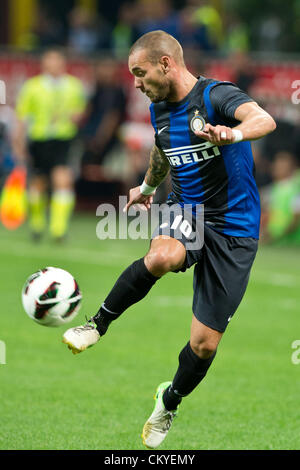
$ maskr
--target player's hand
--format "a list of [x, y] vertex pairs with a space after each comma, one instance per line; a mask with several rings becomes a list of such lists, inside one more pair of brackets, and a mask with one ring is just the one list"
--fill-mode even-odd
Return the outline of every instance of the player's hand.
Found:
[[129, 193], [129, 200], [125, 207], [124, 206], [123, 212], [127, 212], [129, 208], [133, 205], [137, 205], [138, 208], [145, 211], [149, 209], [153, 201], [153, 196], [155, 195], [143, 195], [140, 190], [140, 186], [134, 188], [132, 188]]
[[202, 131], [194, 131], [197, 136], [218, 146], [223, 145], [227, 145], [231, 144], [235, 142], [235, 138], [231, 128], [222, 125], [212, 126], [211, 124], [207, 123]]

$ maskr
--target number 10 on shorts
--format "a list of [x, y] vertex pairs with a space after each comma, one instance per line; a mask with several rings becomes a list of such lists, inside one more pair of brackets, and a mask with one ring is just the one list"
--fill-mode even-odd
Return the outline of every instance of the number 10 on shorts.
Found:
[[179, 228], [181, 232], [186, 238], [190, 238], [190, 237], [192, 233], [192, 228], [190, 223], [185, 219], [183, 219], [183, 215], [177, 215], [174, 220], [171, 226], [171, 229], [175, 230], [178, 228]]
[[176, 231], [178, 236], [180, 232], [188, 241], [185, 245], [186, 249], [193, 250], [198, 250], [202, 248], [204, 240], [204, 212], [203, 205], [197, 205], [194, 212], [192, 206], [186, 204], [182, 209], [179, 205], [171, 206], [170, 210], [172, 211], [174, 217], [170, 229]]

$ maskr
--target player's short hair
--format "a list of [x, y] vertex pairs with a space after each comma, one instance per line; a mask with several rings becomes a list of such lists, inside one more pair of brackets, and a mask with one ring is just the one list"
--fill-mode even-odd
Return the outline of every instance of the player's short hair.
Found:
[[145, 34], [138, 39], [132, 46], [129, 52], [129, 56], [133, 53], [138, 49], [147, 51], [147, 57], [149, 61], [153, 64], [157, 64], [161, 57], [165, 55], [173, 58], [178, 65], [184, 66], [183, 50], [179, 42], [171, 35], [161, 30], [156, 30]]

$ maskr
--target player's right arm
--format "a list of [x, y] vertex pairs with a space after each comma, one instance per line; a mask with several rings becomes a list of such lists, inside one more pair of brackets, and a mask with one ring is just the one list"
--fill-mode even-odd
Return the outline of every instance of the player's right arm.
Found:
[[[130, 190], [129, 195], [129, 201], [125, 207], [124, 212], [128, 210], [131, 205], [139, 204], [142, 209], [146, 210], [150, 208], [156, 188], [160, 185], [167, 175], [170, 169], [168, 161], [162, 150], [160, 150], [155, 144], [152, 149], [150, 154], [150, 158], [149, 167], [146, 173], [143, 185], [134, 188]], [[150, 194], [144, 194], [148, 192]]]

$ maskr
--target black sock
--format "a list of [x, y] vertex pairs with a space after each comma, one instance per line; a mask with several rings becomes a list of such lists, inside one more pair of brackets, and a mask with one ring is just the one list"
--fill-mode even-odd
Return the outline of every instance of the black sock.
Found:
[[176, 393], [173, 389], [172, 385], [170, 385], [164, 392], [163, 397], [163, 401], [165, 408], [169, 411], [175, 410], [182, 400], [182, 397]]
[[190, 342], [188, 342], [179, 355], [179, 366], [174, 378], [171, 386], [166, 389], [163, 396], [163, 401], [167, 410], [174, 410], [181, 401], [181, 398], [191, 393], [204, 378], [216, 354], [216, 350], [210, 358], [202, 359], [194, 353], [190, 346]]
[[144, 262], [144, 258], [141, 258], [130, 265], [121, 275], [118, 279], [107, 297], [97, 313], [93, 318], [96, 324], [100, 335], [104, 335], [106, 332], [110, 323], [121, 315], [127, 308], [141, 300], [145, 297], [155, 283], [159, 278], [151, 274], [146, 267]]

